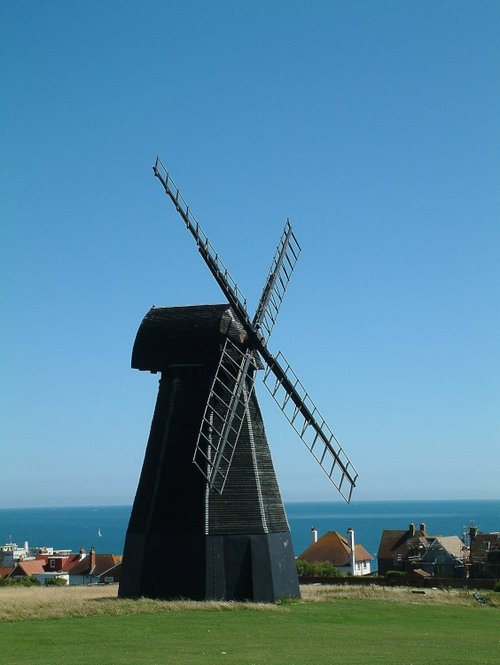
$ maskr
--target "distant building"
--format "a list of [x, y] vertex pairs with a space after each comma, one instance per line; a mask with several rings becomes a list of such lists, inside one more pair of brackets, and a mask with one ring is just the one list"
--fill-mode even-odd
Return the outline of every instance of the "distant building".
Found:
[[383, 530], [377, 554], [378, 566], [378, 571], [379, 575], [384, 575], [391, 570], [406, 571], [408, 559], [412, 557], [416, 560], [424, 553], [432, 539], [426, 535], [426, 527], [424, 523], [420, 523], [420, 528], [416, 529], [415, 524], [410, 523], [408, 529], [404, 530]]
[[422, 522], [417, 530], [414, 524], [410, 524], [407, 530], [383, 530], [378, 551], [378, 571], [380, 575], [386, 575], [388, 571], [395, 570], [411, 574], [418, 570], [420, 574], [425, 573], [433, 577], [456, 578], [462, 578], [466, 576], [466, 564], [468, 556], [468, 550], [463, 541], [456, 536], [433, 536], [426, 534], [426, 525]]
[[119, 581], [121, 568], [122, 556], [107, 554], [97, 554], [92, 547], [88, 556], [86, 556], [68, 570], [69, 576], [69, 583], [72, 585], [83, 585], [103, 583], [114, 583]]
[[35, 557], [30, 556], [28, 541], [22, 547], [12, 542], [10, 542], [0, 546], [0, 566], [4, 567], [9, 566], [13, 566], [17, 561]]
[[500, 532], [479, 533], [476, 527], [470, 528], [470, 577], [474, 579], [500, 579]]
[[17, 563], [8, 577], [13, 580], [25, 577], [33, 577], [43, 583], [47, 583], [50, 579], [58, 578], [69, 584], [69, 575], [61, 570], [51, 570], [44, 559], [33, 559], [35, 560], [21, 561]]
[[349, 529], [346, 538], [336, 531], [329, 531], [318, 539], [316, 530], [313, 527], [312, 531], [313, 539], [313, 543], [297, 557], [309, 563], [324, 562], [330, 562], [341, 571], [355, 575], [367, 575], [371, 573], [371, 563], [372, 557], [363, 546], [354, 542], [354, 529]]
[[67, 556], [71, 555], [71, 550], [67, 549], [61, 549], [55, 551], [53, 547], [30, 547], [28, 541], [25, 541], [23, 546], [19, 546], [15, 543], [11, 542], [0, 546], [0, 566], [12, 566], [21, 561], [34, 560], [39, 555], [46, 555]]
[[119, 582], [122, 556], [107, 554], [97, 554], [93, 547], [88, 554], [83, 547], [78, 554], [72, 554], [67, 551], [57, 551], [50, 554], [37, 554], [35, 558], [28, 560], [19, 560], [9, 571], [5, 576], [15, 580], [24, 577], [34, 577], [43, 583], [55, 577], [65, 581], [69, 585], [82, 585]]
[[434, 577], [449, 578], [461, 578], [465, 577], [465, 564], [467, 557], [467, 549], [461, 539], [456, 536], [449, 536], [445, 537], [439, 536], [433, 540], [417, 562], [409, 562], [413, 565], [417, 565], [421, 569], [427, 572]]

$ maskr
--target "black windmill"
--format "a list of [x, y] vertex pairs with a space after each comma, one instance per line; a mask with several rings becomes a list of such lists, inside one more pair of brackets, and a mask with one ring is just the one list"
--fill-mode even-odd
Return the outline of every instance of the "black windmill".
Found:
[[144, 462], [126, 536], [119, 595], [123, 597], [183, 598], [269, 601], [300, 596], [290, 531], [274, 470], [254, 386], [256, 371], [265, 369], [264, 384], [311, 453], [347, 502], [350, 498], [358, 474], [283, 355], [273, 356], [266, 346], [288, 283], [301, 249], [287, 219], [255, 316], [251, 319], [241, 293], [160, 160], [156, 160], [153, 170], [197, 244], [198, 249], [227, 299], [228, 304], [150, 309], [138, 330], [132, 354], [132, 367], [162, 374]]

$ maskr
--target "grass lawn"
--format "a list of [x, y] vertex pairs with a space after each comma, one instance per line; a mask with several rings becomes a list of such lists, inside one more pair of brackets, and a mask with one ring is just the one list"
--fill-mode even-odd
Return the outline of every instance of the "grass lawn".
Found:
[[500, 610], [496, 606], [427, 603], [421, 599], [411, 602], [332, 596], [328, 598], [276, 606], [217, 605], [192, 609], [187, 602], [178, 610], [171, 604], [156, 612], [107, 614], [51, 619], [24, 619], [0, 622], [0, 662], [7, 664], [54, 665], [163, 664], [183, 665], [205, 663], [209, 665], [232, 664], [341, 665], [415, 665], [500, 664]]

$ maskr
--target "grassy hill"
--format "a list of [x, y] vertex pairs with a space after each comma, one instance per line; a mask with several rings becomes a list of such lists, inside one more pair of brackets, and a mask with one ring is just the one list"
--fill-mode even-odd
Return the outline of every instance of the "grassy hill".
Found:
[[47, 665], [72, 664], [186, 664], [305, 665], [355, 665], [417, 665], [498, 664], [500, 660], [500, 594], [486, 594], [489, 603], [479, 605], [469, 592], [428, 590], [425, 594], [414, 594], [408, 589], [393, 589], [345, 587], [303, 587], [303, 601], [277, 605], [259, 605], [239, 603], [203, 603], [118, 600], [114, 587], [89, 587], [85, 588], [0, 588], [0, 650], [2, 661], [11, 664]]

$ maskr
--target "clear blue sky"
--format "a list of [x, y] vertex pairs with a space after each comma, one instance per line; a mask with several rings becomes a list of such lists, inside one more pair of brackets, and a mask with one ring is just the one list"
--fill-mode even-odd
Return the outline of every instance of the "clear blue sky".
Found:
[[[159, 378], [130, 369], [130, 353], [138, 326], [150, 306], [222, 302], [222, 297], [150, 168], [159, 153], [254, 308], [286, 216], [291, 219], [303, 251], [269, 346], [273, 352], [283, 351], [338, 436], [361, 475], [353, 500], [433, 498], [498, 498], [500, 486], [500, 194], [499, 85], [500, 3], [482, 2], [213, 1], [2, 1], [1, 6], [1, 171], [2, 410], [0, 470], [0, 506], [131, 503], [137, 485]], [[334, 490], [260, 385], [258, 389], [281, 487], [286, 500], [338, 500]]]

